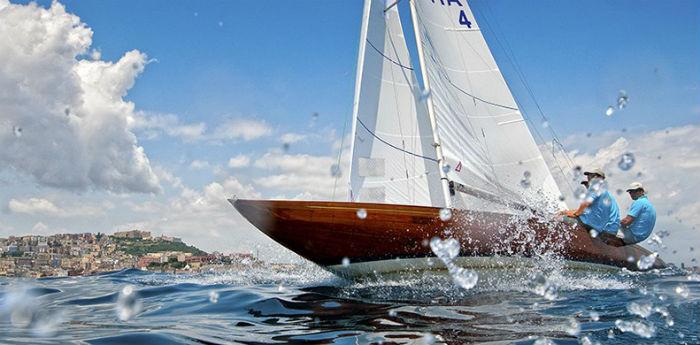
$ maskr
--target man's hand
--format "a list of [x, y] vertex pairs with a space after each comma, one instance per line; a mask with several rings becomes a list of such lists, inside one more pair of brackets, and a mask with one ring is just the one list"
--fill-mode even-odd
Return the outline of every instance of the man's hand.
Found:
[[559, 211], [557, 214], [560, 216], [565, 216], [573, 218], [575, 218], [579, 215], [577, 215], [575, 210], [567, 210], [563, 211]]

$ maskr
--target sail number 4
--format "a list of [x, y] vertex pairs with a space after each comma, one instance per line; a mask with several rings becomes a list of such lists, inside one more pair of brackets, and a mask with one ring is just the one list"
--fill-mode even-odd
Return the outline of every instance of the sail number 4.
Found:
[[465, 25], [469, 28], [471, 28], [472, 23], [469, 21], [464, 11], [460, 9], [460, 13], [459, 20], [460, 25]]
[[[459, 24], [461, 25], [465, 25], [469, 28], [473, 27], [472, 26], [472, 23], [468, 20], [467, 16], [464, 11], [465, 10], [460, 10], [459, 19]], [[458, 0], [438, 0], [442, 6], [446, 5], [449, 6], [456, 5], [460, 7], [463, 7], [462, 3]], [[432, 3], [435, 4], [437, 0], [431, 0]]]

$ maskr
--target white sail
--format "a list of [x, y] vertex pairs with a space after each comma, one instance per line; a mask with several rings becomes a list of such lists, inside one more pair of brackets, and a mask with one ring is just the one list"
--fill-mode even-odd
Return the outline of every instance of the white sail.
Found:
[[[412, 0], [416, 16], [414, 22], [420, 34], [418, 41], [423, 49], [427, 77], [430, 83], [432, 103], [445, 162], [449, 167], [448, 178], [472, 192], [472, 201], [498, 198], [508, 202], [531, 202], [535, 198], [556, 203], [560, 192], [487, 45], [469, 6], [465, 0]], [[464, 207], [477, 208], [481, 206], [467, 203]], [[482, 203], [481, 207], [492, 208], [494, 204]]]
[[354, 201], [433, 206], [441, 206], [444, 202], [439, 180], [438, 167], [432, 142], [432, 132], [426, 112], [425, 102], [420, 102], [420, 91], [410, 59], [399, 16], [398, 5], [385, 10], [392, 3], [382, 0], [366, 0], [362, 26], [353, 115], [353, 131], [352, 158], [350, 174], [350, 199]]

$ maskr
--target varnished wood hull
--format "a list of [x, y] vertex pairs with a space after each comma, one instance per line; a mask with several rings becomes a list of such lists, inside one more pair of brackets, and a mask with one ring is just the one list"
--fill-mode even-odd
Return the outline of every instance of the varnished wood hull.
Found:
[[[557, 222], [544, 223], [535, 218], [524, 220], [505, 214], [460, 210], [453, 210], [453, 217], [446, 222], [439, 219], [439, 208], [419, 206], [339, 202], [251, 200], [229, 200], [243, 216], [261, 231], [280, 244], [307, 259], [342, 275], [367, 274], [369, 270], [346, 269], [341, 264], [346, 257], [355, 267], [372, 267], [372, 263], [377, 263], [388, 260], [425, 258], [434, 256], [428, 243], [434, 237], [458, 239], [461, 245], [460, 256], [465, 258], [504, 257], [529, 257], [544, 252], [558, 254], [563, 260], [609, 267], [625, 267], [631, 270], [638, 270], [637, 263], [641, 256], [652, 254], [645, 249], [636, 245], [617, 247], [607, 245], [597, 238], [592, 238], [585, 229]], [[365, 209], [367, 214], [364, 220], [357, 216], [357, 209]], [[658, 258], [651, 268], [661, 268], [666, 265]]]

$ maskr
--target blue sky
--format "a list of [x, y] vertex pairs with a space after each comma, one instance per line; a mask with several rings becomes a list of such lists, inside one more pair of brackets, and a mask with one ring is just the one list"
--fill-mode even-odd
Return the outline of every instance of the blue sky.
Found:
[[[0, 203], [47, 198], [64, 210], [74, 205], [106, 200], [116, 205], [98, 217], [78, 219], [14, 213], [5, 206], [6, 224], [0, 223], [0, 233], [23, 232], [39, 221], [53, 229], [72, 231], [92, 230], [85, 227], [121, 228], [132, 224], [147, 224], [149, 215], [132, 212], [125, 204], [161, 203], [161, 211], [192, 190], [206, 200], [206, 187], [234, 179], [264, 197], [280, 196], [293, 197], [305, 191], [272, 187], [260, 181], [260, 177], [287, 179], [290, 167], [255, 165], [256, 160], [271, 156], [280, 162], [281, 137], [287, 133], [304, 137], [292, 143], [287, 154], [320, 165], [335, 160], [342, 132], [351, 115], [362, 4], [360, 0], [334, 1], [106, 1], [64, 1], [66, 12], [74, 14], [93, 31], [90, 50], [98, 50], [102, 61], [120, 62], [125, 53], [135, 49], [151, 58], [124, 97], [139, 111], [149, 115], [171, 115], [177, 125], [203, 124], [210, 135], [229, 121], [245, 119], [264, 124], [270, 130], [251, 139], [187, 140], [177, 135], [153, 134], [147, 130], [132, 130], [152, 165], [180, 179], [183, 185], [166, 185], [160, 173], [163, 194], [119, 193], [95, 185], [78, 191], [44, 184], [16, 171], [0, 170], [0, 177], [7, 181]], [[583, 150], [592, 156], [621, 135], [642, 137], [660, 129], [699, 125], [700, 112], [700, 1], [561, 1], [475, 0], [470, 3], [503, 73], [536, 128], [540, 125], [539, 117], [499, 42], [508, 44], [551, 125], [566, 142], [569, 150]], [[629, 94], [629, 106], [610, 117], [603, 115], [608, 105], [613, 105], [621, 88]], [[413, 40], [407, 0], [399, 4], [409, 45]], [[248, 170], [227, 167], [228, 160], [241, 154], [250, 159]], [[51, 1], [38, 1], [43, 8], [51, 7]], [[210, 241], [199, 244], [222, 249]], [[193, 161], [207, 164], [193, 169]], [[329, 169], [324, 165], [318, 169], [326, 174]]]

